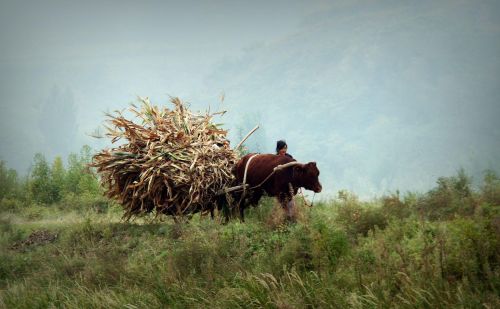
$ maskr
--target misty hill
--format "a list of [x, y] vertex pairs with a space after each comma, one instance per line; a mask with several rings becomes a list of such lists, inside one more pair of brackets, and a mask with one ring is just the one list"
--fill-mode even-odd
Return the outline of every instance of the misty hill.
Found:
[[498, 78], [500, 71], [500, 29], [498, 20], [489, 5], [434, 3], [405, 4], [398, 2], [385, 5], [359, 3], [336, 6], [309, 19], [301, 31], [285, 39], [249, 49], [242, 57], [221, 64], [207, 80], [210, 89], [224, 88], [231, 99], [238, 102], [237, 109], [240, 114], [258, 114], [267, 133], [265, 137], [268, 152], [273, 149], [273, 142], [279, 138], [286, 138], [294, 155], [303, 160], [318, 160], [325, 182], [336, 188], [348, 188], [363, 194], [379, 194], [387, 190], [404, 189], [427, 189], [438, 175], [450, 175], [462, 166], [478, 177], [485, 168], [499, 168], [500, 143], [500, 128], [496, 120], [500, 116]]

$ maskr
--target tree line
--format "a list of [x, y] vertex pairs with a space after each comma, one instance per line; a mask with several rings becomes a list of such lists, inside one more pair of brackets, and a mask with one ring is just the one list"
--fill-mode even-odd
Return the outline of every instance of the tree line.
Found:
[[43, 154], [39, 153], [35, 154], [33, 160], [29, 173], [25, 176], [20, 176], [16, 170], [8, 168], [4, 161], [0, 161], [0, 200], [8, 199], [12, 200], [16, 200], [27, 203], [50, 204], [58, 203], [67, 196], [84, 195], [91, 195], [93, 196], [102, 195], [102, 191], [95, 171], [87, 166], [92, 161], [92, 151], [90, 147], [86, 145], [81, 148], [80, 153], [71, 153], [68, 157], [65, 165], [61, 156], [55, 157], [53, 161], [49, 162]]

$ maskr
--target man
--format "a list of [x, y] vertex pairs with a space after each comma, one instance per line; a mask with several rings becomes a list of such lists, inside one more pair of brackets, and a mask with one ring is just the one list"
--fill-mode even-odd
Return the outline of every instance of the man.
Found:
[[276, 151], [277, 155], [287, 156], [288, 157], [293, 159], [293, 157], [289, 154], [287, 152], [287, 146], [286, 141], [282, 140], [280, 140], [277, 142]]
[[[286, 141], [282, 140], [278, 140], [277, 143], [276, 150], [276, 154], [280, 156], [286, 156], [292, 159], [294, 158], [291, 155], [287, 153], [287, 149], [288, 149]], [[296, 220], [295, 211], [295, 204], [293, 198], [293, 194], [292, 197], [290, 201], [288, 201], [287, 206], [287, 219], [291, 221], [295, 221]]]

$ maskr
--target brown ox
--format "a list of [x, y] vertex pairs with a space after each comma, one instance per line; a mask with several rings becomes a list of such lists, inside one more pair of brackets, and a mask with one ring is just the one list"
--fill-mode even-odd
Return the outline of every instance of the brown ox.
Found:
[[[251, 205], [256, 206], [264, 193], [277, 198], [281, 205], [287, 212], [289, 219], [293, 217], [293, 196], [297, 194], [298, 189], [302, 187], [317, 193], [321, 192], [322, 188], [318, 178], [320, 172], [317, 167], [315, 162], [310, 162], [306, 164], [299, 164], [276, 171], [273, 175], [273, 169], [277, 166], [297, 161], [286, 156], [280, 156], [272, 154], [248, 154], [241, 158], [235, 167], [234, 173], [238, 182], [242, 185], [245, 171], [248, 160], [252, 158], [248, 166], [247, 171], [246, 183], [251, 187], [260, 186], [247, 192], [245, 197]], [[246, 205], [243, 203], [240, 207], [240, 218], [244, 222], [244, 210]], [[272, 174], [267, 180], [265, 179]]]

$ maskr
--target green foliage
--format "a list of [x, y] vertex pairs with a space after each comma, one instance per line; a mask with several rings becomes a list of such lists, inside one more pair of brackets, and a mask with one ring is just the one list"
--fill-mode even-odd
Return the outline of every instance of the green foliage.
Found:
[[19, 180], [15, 171], [7, 169], [3, 161], [0, 161], [0, 209], [13, 211], [25, 207], [29, 207], [30, 204], [51, 205], [57, 205], [64, 208], [69, 205], [78, 206], [74, 209], [81, 209], [87, 206], [100, 211], [105, 211], [108, 207], [110, 202], [102, 197], [103, 191], [96, 176], [95, 172], [88, 167], [92, 155], [90, 147], [84, 146], [79, 154], [70, 154], [68, 158], [68, 169], [65, 168], [61, 157], [56, 157], [50, 166], [45, 158], [41, 153], [34, 156], [32, 168], [29, 177], [25, 180]]
[[18, 175], [16, 171], [12, 169], [7, 169], [4, 161], [0, 160], [0, 200], [4, 198], [10, 198], [17, 197], [19, 193], [19, 184]]
[[52, 193], [52, 201], [55, 202], [60, 201], [64, 193], [64, 185], [66, 174], [61, 157], [56, 157], [51, 167], [50, 176], [51, 185]]
[[365, 203], [361, 203], [354, 194], [344, 191], [340, 191], [338, 195], [338, 200], [335, 204], [337, 211], [336, 221], [344, 227], [350, 237], [354, 239], [358, 237], [359, 234], [366, 236], [369, 231], [373, 231], [377, 229], [383, 229], [387, 224], [387, 219], [383, 212], [383, 210], [379, 207]]
[[90, 169], [88, 165], [91, 161], [92, 155], [90, 146], [83, 146], [79, 155], [75, 154], [70, 154], [68, 157], [68, 167], [66, 175], [65, 188], [66, 191], [71, 193], [78, 194], [86, 193], [97, 194], [101, 193], [101, 190], [95, 172]]
[[311, 233], [308, 227], [304, 226], [297, 226], [292, 229], [290, 236], [284, 246], [279, 258], [279, 263], [288, 269], [293, 267], [301, 271], [311, 270], [314, 268], [312, 250], [312, 240]]
[[463, 215], [473, 215], [477, 202], [475, 197], [472, 193], [471, 180], [465, 173], [463, 169], [460, 169], [456, 176], [448, 177], [440, 177], [437, 182], [437, 187], [427, 193], [417, 204], [417, 211], [425, 217], [431, 220], [436, 220], [450, 218], [456, 214]]
[[[249, 209], [244, 224], [234, 220], [225, 225], [197, 216], [187, 223], [137, 221], [132, 223], [120, 222], [121, 209], [102, 195], [95, 174], [85, 166], [90, 160], [90, 148], [85, 147], [80, 154], [70, 155], [67, 169], [57, 157], [50, 166], [40, 154], [35, 157], [32, 174], [27, 180], [18, 179], [15, 173], [0, 164], [1, 197], [0, 202], [0, 307], [13, 308], [61, 307], [106, 308], [179, 308], [202, 307], [218, 308], [253, 307], [276, 308], [456, 308], [500, 308], [500, 207], [499, 203], [500, 181], [495, 173], [487, 172], [482, 186], [477, 190], [472, 187], [469, 177], [461, 170], [456, 176], [440, 178], [435, 188], [423, 194], [397, 192], [373, 201], [360, 201], [352, 192], [340, 191], [337, 200], [316, 202], [314, 208], [298, 209], [302, 215], [296, 224], [276, 219], [282, 212], [272, 199], [262, 199], [260, 207]], [[41, 231], [58, 236], [49, 241], [32, 237]]]
[[[345, 227], [335, 224], [338, 218], [325, 216], [339, 205], [326, 203], [314, 209], [307, 223], [288, 224], [272, 230], [256, 215], [247, 218], [247, 223], [231, 222], [225, 226], [196, 217], [188, 224], [165, 223], [159, 224], [118, 223], [117, 219], [101, 221], [102, 215], [96, 214], [83, 220], [70, 216], [63, 220], [64, 224], [54, 224], [44, 227], [59, 235], [54, 242], [35, 245], [27, 244], [21, 249], [11, 249], [15, 243], [22, 243], [37, 225], [14, 224], [12, 220], [1, 222], [0, 255], [0, 298], [4, 307], [209, 307], [222, 308], [245, 307], [430, 307], [477, 307], [481, 305], [495, 307], [499, 306], [500, 236], [497, 222], [487, 218], [475, 216], [443, 221], [421, 221], [412, 216], [402, 219], [391, 218], [384, 229], [369, 230], [366, 236], [359, 232], [356, 241], [350, 241]], [[65, 209], [58, 211], [58, 217], [68, 216]]]
[[29, 188], [31, 197], [37, 202], [46, 204], [54, 202], [53, 191], [50, 175], [50, 168], [45, 157], [41, 153], [35, 154], [33, 166], [30, 177]]
[[5, 211], [15, 211], [21, 209], [23, 204], [19, 199], [15, 198], [3, 198], [1, 199], [0, 200], [0, 212]]
[[490, 286], [487, 285], [482, 288], [490, 288], [496, 290], [500, 289], [500, 278], [494, 274], [500, 264], [500, 234], [495, 223], [488, 220], [474, 220], [467, 218], [459, 218], [450, 222], [445, 240], [443, 245], [445, 252], [449, 252], [444, 259], [443, 264], [443, 275], [449, 280], [466, 280], [478, 287], [488, 282]]
[[350, 246], [347, 235], [344, 231], [335, 229], [322, 219], [318, 219], [312, 223], [314, 228], [313, 237], [314, 241], [312, 242], [313, 246], [312, 249], [315, 259], [315, 264], [319, 267], [326, 264], [330, 269], [334, 269], [340, 264], [340, 259], [348, 253]]
[[[386, 229], [375, 235], [363, 238], [355, 251], [351, 265], [353, 266], [359, 291], [364, 292], [377, 307], [392, 307], [395, 303], [419, 307], [452, 307], [458, 304], [474, 303], [477, 298], [487, 299], [498, 290], [498, 275], [499, 267], [498, 236], [494, 236], [486, 225], [474, 219], [457, 219], [449, 222], [435, 223], [407, 219], [402, 221], [392, 221]], [[489, 301], [498, 304], [500, 300], [496, 297]], [[461, 295], [456, 299], [458, 291]]]
[[4, 162], [0, 160], [0, 212], [7, 211], [16, 211], [22, 208], [27, 202], [29, 198], [28, 189], [28, 184], [26, 179], [20, 178], [15, 170], [11, 169], [7, 169]]
[[395, 192], [397, 193], [382, 197], [381, 201], [383, 214], [388, 218], [401, 219], [406, 218], [410, 216], [413, 210], [418, 199], [417, 195], [412, 193], [408, 193], [402, 200], [400, 196], [400, 191]]
[[500, 179], [495, 172], [491, 170], [486, 170], [484, 177], [483, 185], [481, 188], [482, 197], [485, 202], [491, 205], [500, 205]]

